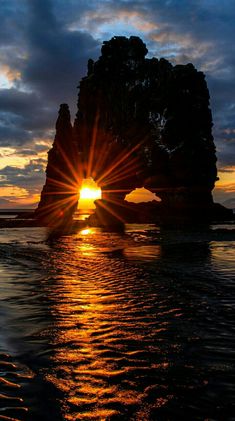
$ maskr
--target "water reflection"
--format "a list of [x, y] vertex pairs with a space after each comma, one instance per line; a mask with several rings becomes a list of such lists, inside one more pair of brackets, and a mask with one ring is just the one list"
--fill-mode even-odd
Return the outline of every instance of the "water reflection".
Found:
[[[157, 343], [166, 334], [168, 325], [167, 316], [168, 312], [159, 296], [159, 291], [148, 291], [148, 281], [140, 268], [131, 268], [122, 261], [113, 259], [111, 263], [109, 255], [93, 253], [94, 246], [81, 244], [77, 244], [76, 249], [80, 255], [74, 255], [74, 262], [70, 260], [72, 267], [80, 266], [79, 277], [75, 277], [75, 273], [65, 274], [57, 280], [57, 299], [54, 304], [51, 296], [52, 312], [56, 322], [56, 332], [53, 339], [53, 345], [57, 351], [54, 357], [55, 372], [49, 379], [60, 389], [64, 391], [66, 396], [64, 405], [65, 411], [65, 419], [109, 419], [113, 417], [131, 415], [135, 406], [137, 413], [148, 394], [142, 383], [147, 380], [148, 388], [158, 388], [154, 381], [156, 373], [167, 371], [168, 365], [167, 352], [163, 352]], [[157, 308], [154, 308], [158, 295], [159, 317], [164, 307], [164, 320], [156, 321]], [[170, 318], [180, 310], [171, 308], [169, 313]], [[59, 261], [55, 260], [53, 264], [60, 267], [63, 263], [60, 255]], [[86, 269], [86, 273], [82, 275], [83, 264]], [[169, 399], [165, 394], [164, 403]], [[69, 247], [67, 240], [64, 249]]]
[[91, 228], [87, 228], [80, 231], [81, 236], [82, 235], [90, 235], [92, 233], [92, 229]]
[[144, 246], [127, 247], [127, 248], [123, 250], [123, 254], [127, 259], [140, 261], [141, 260], [145, 261], [148, 260], [157, 260], [161, 258], [162, 252], [162, 246], [160, 245], [142, 245]]
[[[198, 419], [226, 417], [232, 401], [232, 302], [231, 295], [232, 281], [226, 268], [226, 246], [231, 263], [235, 248], [235, 243], [189, 242], [183, 236], [160, 243], [162, 232], [150, 228], [132, 230], [124, 235], [104, 232], [96, 229], [78, 231], [57, 236], [50, 235], [45, 244], [39, 235], [38, 241], [20, 246], [3, 258], [1, 292], [5, 305], [5, 347], [16, 359], [33, 373], [32, 383], [24, 391], [32, 420], [113, 420]], [[18, 412], [14, 418], [23, 419]]]

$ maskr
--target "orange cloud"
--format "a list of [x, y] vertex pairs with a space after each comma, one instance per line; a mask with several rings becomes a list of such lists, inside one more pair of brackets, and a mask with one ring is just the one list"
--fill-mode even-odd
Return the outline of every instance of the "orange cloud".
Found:
[[28, 194], [28, 196], [23, 198], [21, 197], [18, 198], [14, 198], [14, 204], [17, 206], [25, 206], [36, 207], [36, 206], [38, 203], [40, 198], [40, 194]]
[[11, 69], [10, 66], [9, 66], [5, 64], [0, 64], [0, 85], [5, 88], [9, 88], [13, 85], [15, 81], [20, 79], [21, 78], [21, 74], [18, 70], [14, 69]]
[[218, 172], [218, 175], [219, 179], [216, 183], [215, 190], [218, 190], [223, 191], [226, 193], [234, 193], [235, 191], [235, 166], [229, 166], [222, 169]]
[[6, 186], [0, 186], [0, 198], [6, 200], [7, 204], [0, 207], [9, 208], [18, 208], [22, 206], [24, 207], [26, 206], [34, 208], [37, 204], [39, 200], [40, 196], [39, 194], [31, 194], [24, 188], [19, 187], [17, 186], [10, 185]]
[[27, 163], [28, 163], [29, 159], [29, 157], [25, 157], [23, 156], [17, 155], [16, 149], [12, 148], [10, 148], [0, 147], [0, 169], [2, 169], [7, 166], [14, 166], [20, 168], [24, 168]]
[[17, 186], [9, 185], [7, 186], [0, 186], [0, 196], [6, 198], [12, 198], [10, 197], [19, 198], [24, 198], [28, 196], [28, 191], [25, 189]]
[[170, 61], [174, 64], [179, 64], [197, 61], [200, 57], [205, 57], [201, 66], [200, 69], [205, 72], [215, 72], [219, 65], [221, 61], [221, 57], [211, 58], [210, 57], [209, 53], [214, 47], [212, 42], [205, 41], [200, 43], [189, 33], [185, 34], [176, 33], [167, 25], [162, 25], [160, 29], [149, 34], [149, 38], [153, 41], [157, 43], [156, 48], [156, 52], [153, 53], [159, 56], [159, 48], [163, 57], [170, 57]]
[[229, 183], [217, 186], [216, 186], [215, 190], [221, 190], [225, 193], [234, 193], [235, 191], [235, 182], [233, 183]]
[[[8, 147], [0, 147], [0, 170], [7, 166], [16, 167], [22, 170], [27, 165], [31, 163], [36, 163], [36, 160], [40, 159], [41, 160], [45, 160], [45, 168], [46, 166], [47, 158], [47, 154], [51, 144], [51, 141], [43, 140], [36, 140], [32, 148], [35, 148], [35, 152], [32, 152], [30, 155], [26, 153], [19, 148], [18, 150], [14, 148]], [[36, 150], [38, 145], [42, 149]], [[24, 150], [27, 151], [27, 149]]]
[[166, 28], [164, 30], [164, 28], [159, 31], [151, 34], [150, 39], [159, 43], [165, 44], [169, 43], [174, 44], [179, 44], [184, 47], [190, 47], [192, 46], [194, 42], [192, 37], [188, 35], [186, 36], [181, 35], [170, 31]]
[[[114, 10], [101, 8], [95, 11], [88, 11], [83, 17], [82, 26], [87, 29], [94, 29], [98, 32], [100, 32], [100, 27], [114, 23], [117, 23], [130, 26], [140, 31], [145, 32], [149, 32], [158, 29], [158, 25], [148, 19], [144, 13], [136, 11], [131, 11], [127, 9]], [[74, 22], [69, 28], [71, 31], [76, 30], [81, 26], [81, 22]]]

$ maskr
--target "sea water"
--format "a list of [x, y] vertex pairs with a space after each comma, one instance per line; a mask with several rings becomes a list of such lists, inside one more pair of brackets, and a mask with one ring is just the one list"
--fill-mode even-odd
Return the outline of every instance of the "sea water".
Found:
[[56, 235], [43, 228], [0, 229], [0, 419], [40, 421], [74, 420], [235, 420], [232, 405], [234, 398], [234, 315], [235, 241], [196, 232], [165, 231], [152, 225], [131, 225], [126, 227], [126, 233], [109, 233], [96, 229], [86, 229], [62, 236]]

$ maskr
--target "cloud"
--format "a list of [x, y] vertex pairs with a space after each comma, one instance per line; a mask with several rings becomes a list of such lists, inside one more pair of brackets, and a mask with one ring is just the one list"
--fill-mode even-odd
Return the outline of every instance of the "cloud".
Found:
[[112, 31], [114, 36], [116, 30], [125, 32], [136, 31], [145, 33], [157, 28], [157, 24], [146, 16], [146, 12], [141, 10], [137, 10], [137, 7], [129, 8], [128, 5], [122, 5], [117, 8], [113, 3], [111, 7], [106, 4], [100, 4], [98, 8], [86, 11], [83, 16], [74, 21], [69, 25], [69, 29], [73, 31], [80, 27], [84, 30], [94, 34], [97, 38], [101, 38], [106, 35], [108, 31]]
[[218, 174], [219, 176], [219, 180], [216, 184], [216, 187], [214, 191], [214, 196], [215, 200], [222, 202], [228, 201], [235, 198], [235, 165], [231, 165], [231, 166], [222, 167]]
[[[17, 21], [17, 17], [13, 10], [13, 5], [19, 6], [19, 2], [11, 0], [9, 7], [5, 7], [2, 13], [3, 26], [7, 28], [7, 23], [17, 22], [12, 31], [19, 34], [19, 43], [16, 36], [11, 36], [5, 40], [3, 59], [0, 70], [14, 84], [9, 89], [1, 89], [0, 106], [0, 145], [21, 145], [29, 143], [33, 138], [45, 135], [45, 131], [50, 130], [54, 126], [58, 108], [61, 102], [69, 102], [74, 112], [75, 110], [77, 92], [76, 87], [85, 70], [87, 61], [90, 55], [94, 55], [98, 44], [91, 35], [77, 31], [73, 33], [58, 23], [52, 10], [52, 2], [46, 0], [42, 2], [37, 0], [25, 2], [24, 15], [25, 23], [24, 27]], [[14, 49], [15, 54], [11, 54]]]
[[46, 160], [41, 158], [36, 158], [38, 159], [33, 159], [27, 164], [24, 167], [20, 168], [16, 166], [11, 166], [9, 165], [1, 169], [0, 170], [0, 175], [4, 176], [4, 178], [1, 182], [1, 187], [12, 186], [21, 188], [25, 189], [32, 194], [35, 193], [40, 193], [42, 186], [45, 180], [45, 174]]
[[76, 87], [81, 77], [84, 73], [87, 61], [90, 55], [98, 54], [98, 44], [90, 34], [79, 31], [72, 32], [59, 24], [52, 9], [52, 3], [47, 0], [35, 0], [32, 2], [28, 0], [29, 10], [29, 19], [26, 34], [28, 53], [29, 56], [23, 72], [23, 82], [32, 89], [37, 91], [44, 95], [49, 99], [49, 103], [54, 103], [69, 102], [73, 104], [76, 97]]
[[24, 92], [20, 91], [15, 88], [1, 90], [0, 111], [0, 138], [1, 140], [0, 145], [22, 145], [26, 144], [31, 140], [33, 136], [39, 136], [51, 129], [52, 122], [56, 117], [57, 110], [48, 107], [44, 100], [35, 92]]
[[18, 187], [19, 186], [6, 185], [0, 187], [0, 195], [6, 197], [6, 198], [11, 197], [16, 197], [23, 198], [27, 196], [28, 194], [26, 189]]

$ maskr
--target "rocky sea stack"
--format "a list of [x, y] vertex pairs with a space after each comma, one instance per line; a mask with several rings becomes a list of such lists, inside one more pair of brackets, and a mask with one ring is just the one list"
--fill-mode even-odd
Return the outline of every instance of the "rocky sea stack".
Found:
[[141, 206], [130, 205], [125, 200], [125, 196], [137, 187], [144, 187], [157, 195], [162, 202], [146, 206], [152, 221], [196, 220], [227, 219], [231, 217], [230, 211], [213, 203], [212, 192], [217, 176], [215, 147], [212, 134], [212, 117], [209, 105], [209, 94], [204, 74], [196, 69], [192, 64], [174, 66], [164, 59], [146, 58], [147, 47], [139, 37], [115, 37], [103, 44], [100, 58], [95, 62], [89, 59], [87, 76], [80, 81], [77, 115], [73, 126], [71, 124], [69, 110], [66, 104], [61, 105], [56, 126], [56, 136], [48, 157], [47, 178], [35, 216], [50, 224], [60, 219], [61, 223], [68, 223], [77, 205], [79, 187], [84, 178], [92, 177], [102, 189], [102, 199], [97, 202], [96, 214], [92, 219], [97, 225], [118, 226], [127, 221], [141, 220], [141, 213], [146, 223], [146, 213]]

